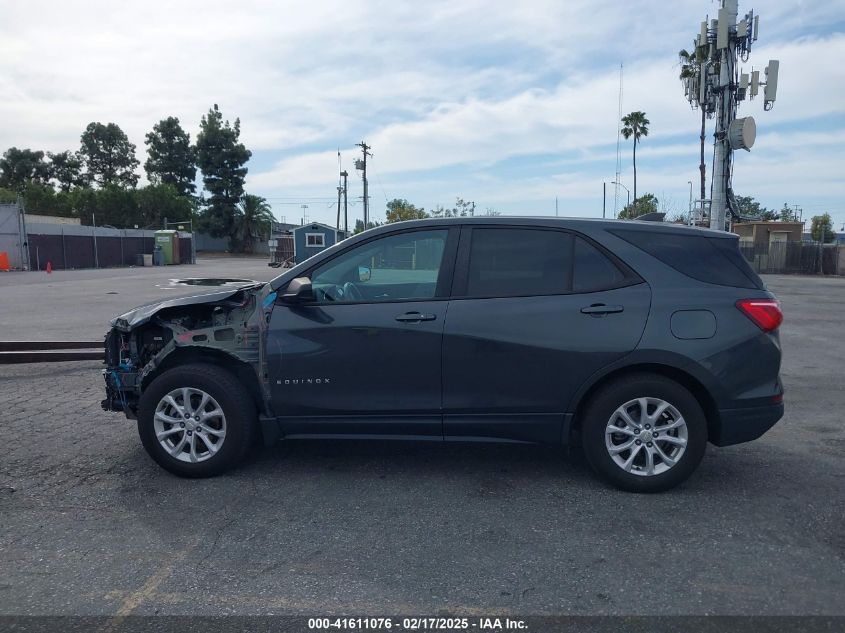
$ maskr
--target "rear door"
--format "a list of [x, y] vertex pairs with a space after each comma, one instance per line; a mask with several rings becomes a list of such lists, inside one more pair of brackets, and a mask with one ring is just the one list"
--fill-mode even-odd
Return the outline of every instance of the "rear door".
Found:
[[565, 230], [537, 227], [465, 227], [462, 232], [452, 298], [445, 325], [443, 348], [443, 382], [444, 432], [446, 438], [491, 438], [560, 443], [563, 415], [575, 391], [592, 374], [636, 348], [649, 312], [650, 288], [594, 242]]

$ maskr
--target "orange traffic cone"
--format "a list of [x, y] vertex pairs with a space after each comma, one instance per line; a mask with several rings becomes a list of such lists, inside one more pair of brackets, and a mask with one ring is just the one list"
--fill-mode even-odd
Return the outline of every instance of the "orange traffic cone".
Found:
[[46, 272], [49, 274], [52, 272], [52, 265], [50, 261], [47, 262]]

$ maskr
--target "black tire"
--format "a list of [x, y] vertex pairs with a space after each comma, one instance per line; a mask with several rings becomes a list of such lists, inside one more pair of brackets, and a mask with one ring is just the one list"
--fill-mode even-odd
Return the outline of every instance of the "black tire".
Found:
[[[660, 375], [644, 373], [631, 375], [615, 380], [600, 388], [588, 402], [583, 412], [581, 425], [583, 448], [587, 459], [593, 469], [603, 480], [625, 491], [648, 493], [667, 491], [685, 481], [696, 470], [704, 455], [707, 442], [707, 424], [703, 411], [696, 398], [683, 386]], [[613, 460], [606, 445], [605, 432], [612, 415], [623, 404], [641, 397], [658, 398], [672, 405], [686, 421], [687, 441], [685, 450], [676, 463], [664, 472], [647, 476], [627, 472]]]
[[[149, 455], [162, 467], [172, 473], [182, 477], [199, 478], [216, 476], [235, 466], [242, 460], [253, 443], [257, 427], [257, 412], [256, 405], [244, 386], [232, 373], [211, 364], [186, 364], [169, 369], [154, 379], [142, 394], [139, 402], [138, 417], [138, 431], [142, 442]], [[179, 460], [168, 452], [157, 439], [154, 424], [154, 416], [159, 402], [170, 392], [184, 387], [202, 390], [216, 400], [225, 415], [226, 429], [224, 441], [218, 451], [203, 461], [193, 463]]]

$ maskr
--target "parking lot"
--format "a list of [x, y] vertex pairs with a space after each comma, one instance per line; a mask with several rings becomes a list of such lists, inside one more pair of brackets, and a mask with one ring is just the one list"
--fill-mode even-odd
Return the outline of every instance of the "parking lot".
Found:
[[[261, 450], [236, 472], [213, 480], [181, 480], [166, 473], [145, 455], [132, 422], [101, 410], [102, 382], [99, 362], [0, 366], [0, 614], [321, 614], [325, 613], [676, 614], [844, 614], [845, 576], [845, 410], [843, 406], [845, 278], [766, 276], [765, 281], [782, 301], [786, 320], [782, 328], [786, 417], [757, 442], [721, 449], [710, 447], [697, 474], [670, 493], [648, 496], [621, 493], [596, 481], [579, 452], [524, 446], [343, 442], [292, 442]], [[217, 260], [175, 268], [0, 274], [0, 320], [3, 339], [100, 339], [112, 316], [139, 303], [191, 291], [169, 280], [203, 276], [267, 279], [278, 273], [260, 260]]]

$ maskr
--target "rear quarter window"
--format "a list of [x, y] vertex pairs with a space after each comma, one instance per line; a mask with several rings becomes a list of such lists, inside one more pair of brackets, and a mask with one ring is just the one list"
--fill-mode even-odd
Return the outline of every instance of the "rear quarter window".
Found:
[[626, 230], [622, 229], [611, 232], [688, 277], [708, 283], [724, 286], [761, 289], [764, 287], [759, 277], [753, 271], [738, 249], [738, 240], [729, 238], [711, 237], [700, 235], [683, 235], [653, 231]]

